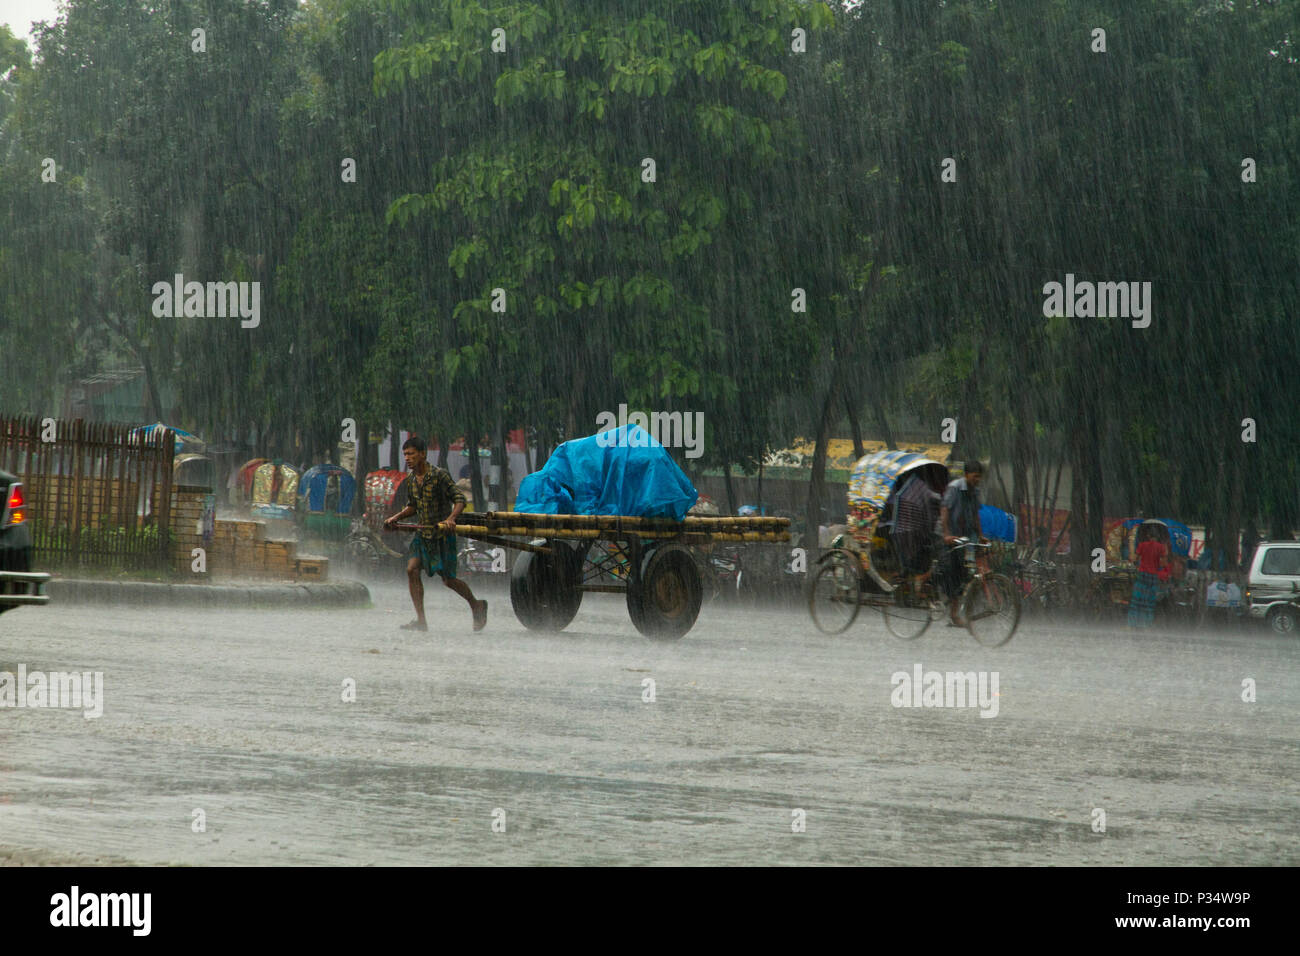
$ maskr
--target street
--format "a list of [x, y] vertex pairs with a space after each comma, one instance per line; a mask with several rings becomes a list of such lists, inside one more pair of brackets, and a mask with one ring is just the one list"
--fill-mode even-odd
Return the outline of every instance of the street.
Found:
[[[651, 644], [631, 627], [621, 595], [589, 594], [570, 629], [549, 637], [523, 630], [502, 587], [491, 590], [488, 630], [474, 635], [465, 603], [435, 583], [427, 588], [428, 635], [396, 630], [412, 616], [403, 581], [370, 586], [376, 606], [365, 610], [130, 610], [52, 606], [0, 615], [0, 670], [103, 672], [103, 716], [87, 719], [79, 709], [0, 709], [0, 863], [281, 864], [543, 864], [1294, 865], [1300, 861], [1300, 643], [1260, 630], [1179, 634], [1026, 623], [1007, 646], [991, 650], [941, 623], [910, 644], [889, 636], [877, 615], [866, 612], [839, 638], [818, 634], [803, 607], [748, 610], [708, 604], [694, 630], [678, 643]], [[893, 674], [923, 671], [996, 673], [996, 708], [894, 706]], [[1254, 679], [1256, 701], [1242, 701], [1246, 679]]]

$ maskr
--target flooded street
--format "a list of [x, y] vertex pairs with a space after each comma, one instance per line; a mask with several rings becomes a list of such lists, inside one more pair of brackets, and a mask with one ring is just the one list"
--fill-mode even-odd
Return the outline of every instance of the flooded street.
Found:
[[[57, 606], [0, 616], [0, 670], [103, 672], [103, 716], [88, 720], [78, 710], [0, 710], [0, 863], [92, 862], [158, 864], [895, 864], [1294, 865], [1300, 861], [1300, 645], [1262, 630], [1178, 634], [1025, 623], [1009, 645], [988, 650], [961, 631], [937, 625], [912, 644], [893, 639], [870, 613], [838, 639], [816, 633], [802, 607], [749, 610], [707, 605], [693, 631], [678, 643], [653, 644], [633, 630], [620, 595], [588, 594], [570, 630], [549, 637], [526, 631], [514, 619], [505, 590], [489, 590], [489, 628], [475, 635], [463, 602], [440, 587], [428, 589], [430, 634], [397, 631], [411, 616], [404, 586], [372, 586], [375, 608], [357, 611], [122, 609]], [[894, 707], [892, 674], [925, 671], [997, 672], [997, 708]], [[1241, 700], [1246, 678], [1255, 680], [1257, 701]], [[355, 681], [355, 702], [344, 702], [347, 680]]]

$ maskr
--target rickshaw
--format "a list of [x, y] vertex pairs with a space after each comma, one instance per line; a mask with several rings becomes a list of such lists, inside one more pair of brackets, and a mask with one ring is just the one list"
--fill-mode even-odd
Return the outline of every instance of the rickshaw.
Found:
[[234, 491], [231, 502], [232, 505], [248, 505], [252, 503], [254, 477], [257, 469], [270, 460], [263, 458], [252, 458], [238, 469], [234, 483]]
[[214, 460], [206, 455], [195, 453], [183, 453], [173, 459], [173, 484], [179, 486], [200, 487], [213, 492], [216, 486], [216, 468]]
[[[903, 640], [918, 638], [935, 618], [946, 613], [946, 605], [931, 585], [916, 589], [905, 572], [892, 538], [897, 496], [912, 476], [922, 480], [938, 495], [946, 489], [950, 475], [944, 465], [911, 452], [885, 451], [867, 455], [855, 464], [849, 483], [848, 504], [849, 532], [832, 539], [831, 549], [820, 557], [809, 592], [809, 606], [815, 625], [826, 634], [846, 632], [863, 605], [879, 609], [890, 632]], [[1020, 612], [1019, 593], [1008, 576], [974, 568], [974, 552], [990, 546], [960, 539], [958, 545], [973, 572], [960, 597], [960, 613], [974, 639], [988, 646], [998, 646], [1010, 639], [1018, 624]]]
[[364, 480], [364, 500], [365, 504], [364, 519], [367, 526], [377, 533], [383, 531], [383, 521], [398, 508], [398, 498], [401, 487], [407, 476], [407, 472], [394, 469], [381, 469], [367, 473]]
[[251, 511], [253, 515], [273, 519], [293, 520], [297, 497], [297, 488], [300, 477], [298, 470], [278, 460], [265, 462], [255, 469], [252, 484]]
[[298, 505], [302, 512], [303, 527], [309, 533], [328, 539], [337, 540], [345, 538], [350, 530], [351, 522], [349, 515], [356, 489], [356, 482], [350, 472], [336, 464], [324, 463], [310, 467], [301, 475], [298, 487]]
[[1105, 535], [1107, 571], [1096, 579], [1086, 602], [1093, 610], [1126, 609], [1130, 600], [1136, 568], [1136, 545], [1138, 532], [1144, 528], [1169, 548], [1171, 573], [1168, 581], [1163, 583], [1158, 605], [1167, 602], [1164, 606], [1191, 614], [1195, 613], [1199, 604], [1199, 588], [1187, 571], [1192, 535], [1187, 526], [1173, 519], [1134, 517], [1115, 522]]

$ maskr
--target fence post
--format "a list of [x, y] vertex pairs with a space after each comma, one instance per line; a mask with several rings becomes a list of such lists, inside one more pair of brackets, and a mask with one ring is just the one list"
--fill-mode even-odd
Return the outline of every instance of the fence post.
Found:
[[157, 453], [157, 465], [162, 471], [162, 492], [157, 514], [158, 542], [158, 550], [157, 557], [159, 569], [168, 569], [170, 559], [170, 502], [172, 490], [173, 469], [172, 464], [174, 449], [174, 435], [171, 429], [164, 430], [160, 449]]

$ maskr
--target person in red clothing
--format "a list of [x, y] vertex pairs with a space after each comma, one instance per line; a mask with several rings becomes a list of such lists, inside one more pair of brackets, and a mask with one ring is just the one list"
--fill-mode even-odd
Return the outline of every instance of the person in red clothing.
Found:
[[1137, 547], [1138, 573], [1133, 588], [1128, 614], [1128, 626], [1141, 628], [1150, 627], [1154, 617], [1154, 609], [1158, 594], [1159, 582], [1168, 576], [1169, 547], [1152, 534], [1152, 526], [1144, 524], [1139, 526]]

